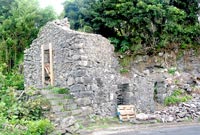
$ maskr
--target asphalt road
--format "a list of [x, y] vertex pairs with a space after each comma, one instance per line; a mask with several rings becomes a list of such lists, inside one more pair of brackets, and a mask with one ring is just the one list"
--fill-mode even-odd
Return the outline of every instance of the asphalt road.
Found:
[[110, 134], [111, 135], [200, 135], [200, 125], [191, 125], [187, 126], [185, 124], [184, 126], [172, 127], [168, 128], [162, 127], [146, 129], [131, 131], [126, 131], [118, 133]]

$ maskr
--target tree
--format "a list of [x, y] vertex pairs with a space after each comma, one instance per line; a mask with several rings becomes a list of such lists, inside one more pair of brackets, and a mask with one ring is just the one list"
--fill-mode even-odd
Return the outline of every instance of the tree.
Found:
[[77, 30], [89, 32], [92, 32], [93, 30], [91, 26], [90, 26], [92, 18], [91, 19], [91, 14], [89, 9], [91, 4], [95, 1], [92, 0], [74, 0], [70, 1], [66, 1], [64, 4], [64, 8], [65, 14], [64, 16], [69, 18], [71, 28]]
[[197, 14], [198, 14], [199, 9], [198, 4], [198, 0], [170, 0], [170, 5], [174, 6], [182, 10], [187, 14], [186, 18], [185, 22], [186, 21], [185, 23], [190, 24], [195, 24], [198, 20]]
[[37, 0], [31, 0], [33, 1], [25, 0], [15, 0], [6, 9], [10, 8], [9, 14], [3, 15], [5, 14], [1, 14], [0, 16], [4, 16], [4, 18], [0, 26], [0, 32], [1, 30], [0, 39], [0, 63], [6, 63], [8, 66], [8, 70], [12, 69], [14, 66], [18, 64], [19, 60], [23, 58], [23, 52], [25, 48], [28, 48], [31, 43], [36, 37], [39, 30], [46, 22], [55, 18], [55, 14], [52, 8], [47, 8], [43, 10], [39, 8], [39, 4], [38, 4]]
[[[78, 29], [83, 27], [86, 25], [92, 27], [93, 31], [111, 39], [111, 41], [115, 46], [116, 50], [122, 52], [130, 51], [134, 54], [140, 52], [150, 54], [155, 50], [161, 48], [166, 48], [173, 43], [177, 44], [179, 47], [188, 46], [199, 44], [198, 40], [200, 35], [199, 28], [199, 24], [197, 20], [197, 14], [199, 10], [197, 1], [195, 0], [140, 0], [97, 0], [93, 1], [85, 0], [81, 0], [81, 5], [75, 0], [65, 4], [65, 9], [66, 17], [70, 17], [69, 18], [71, 22], [78, 22], [76, 23], [72, 24], [72, 28]], [[72, 10], [77, 17], [71, 17], [70, 13]], [[84, 7], [87, 12], [87, 14], [81, 10], [79, 10]], [[75, 28], [73, 24], [78, 24]], [[79, 25], [82, 23], [84, 25]]]
[[8, 18], [9, 15], [10, 17], [10, 14], [11, 6], [14, 1], [15, 0], [0, 0], [0, 6], [1, 4], [0, 13], [0, 24], [1, 24], [3, 20]]

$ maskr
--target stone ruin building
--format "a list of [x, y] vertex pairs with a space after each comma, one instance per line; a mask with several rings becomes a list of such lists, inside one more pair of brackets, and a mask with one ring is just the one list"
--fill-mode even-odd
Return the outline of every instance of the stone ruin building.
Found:
[[25, 88], [32, 87], [41, 89], [50, 86], [61, 87], [68, 88], [73, 96], [77, 99], [86, 99], [94, 114], [105, 116], [115, 116], [117, 105], [124, 104], [134, 104], [138, 112], [149, 112], [154, 111], [154, 107], [153, 92], [154, 82], [141, 74], [134, 69], [130, 70], [129, 76], [124, 76], [120, 74], [120, 66], [114, 52], [114, 48], [107, 39], [100, 35], [74, 31], [70, 29], [67, 19], [63, 19], [47, 23], [40, 32], [37, 39], [34, 40], [29, 49], [25, 51], [24, 65], [25, 83]]

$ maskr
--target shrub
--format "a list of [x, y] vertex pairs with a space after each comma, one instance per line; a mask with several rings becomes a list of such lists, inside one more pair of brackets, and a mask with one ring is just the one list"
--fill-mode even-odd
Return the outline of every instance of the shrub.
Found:
[[182, 90], [175, 90], [172, 94], [171, 96], [165, 98], [164, 103], [164, 104], [168, 106], [169, 105], [177, 104], [181, 102], [186, 102], [192, 98], [191, 96], [187, 94]]
[[34, 135], [41, 135], [51, 133], [53, 130], [53, 126], [49, 120], [45, 119], [40, 119], [42, 120], [35, 121], [31, 121], [29, 122], [27, 128], [28, 126], [28, 129], [26, 133], [26, 135], [31, 135], [29, 134]]
[[[1, 109], [0, 116], [0, 134], [7, 135], [42, 135], [46, 130], [51, 131], [50, 128], [50, 122], [47, 120], [41, 120], [39, 119], [43, 119], [43, 112], [42, 105], [45, 104], [46, 106], [46, 100], [45, 100], [32, 89], [29, 89], [24, 91], [20, 91], [21, 93], [13, 88], [11, 87], [6, 89], [5, 88], [0, 90], [0, 111]], [[35, 126], [36, 129], [31, 128]], [[16, 127], [20, 127], [21, 128], [16, 128]]]
[[13, 87], [17, 89], [22, 90], [24, 89], [24, 78], [23, 74], [21, 74], [16, 70], [12, 70], [11, 72], [7, 72], [6, 70], [7, 66], [6, 64], [2, 64], [0, 67], [0, 89], [7, 89], [9, 87]]
[[14, 87], [19, 90], [23, 90], [24, 88], [24, 78], [23, 74], [21, 74], [16, 71], [12, 71], [12, 72], [6, 75], [6, 86], [9, 87]]

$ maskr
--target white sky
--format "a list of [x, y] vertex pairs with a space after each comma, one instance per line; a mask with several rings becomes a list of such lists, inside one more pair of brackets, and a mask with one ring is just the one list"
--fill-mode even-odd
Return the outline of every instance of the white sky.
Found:
[[54, 8], [56, 13], [59, 15], [63, 10], [63, 6], [62, 3], [66, 0], [39, 0], [40, 5], [42, 8], [46, 8], [44, 7], [51, 5], [49, 6], [53, 6], [53, 8]]

